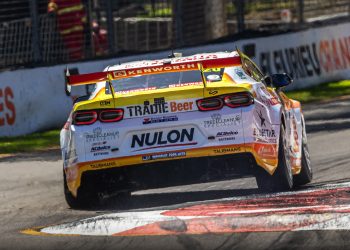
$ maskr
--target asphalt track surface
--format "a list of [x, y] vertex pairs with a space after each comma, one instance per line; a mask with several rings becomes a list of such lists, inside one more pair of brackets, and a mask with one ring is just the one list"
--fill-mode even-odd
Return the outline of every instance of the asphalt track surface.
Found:
[[[128, 205], [110, 202], [95, 210], [70, 210], [64, 200], [62, 189], [62, 162], [58, 151], [4, 157], [0, 159], [0, 249], [184, 249], [350, 249], [350, 98], [339, 101], [305, 106], [304, 110], [314, 173], [314, 180], [312, 184], [292, 192], [279, 194], [261, 194], [256, 187], [255, 179], [251, 178], [140, 191], [133, 193]], [[27, 234], [21, 233], [24, 229], [28, 229]], [[45, 229], [34, 229], [42, 226]], [[73, 237], [70, 233], [78, 234]], [[51, 233], [45, 235], [43, 231]], [[99, 234], [103, 236], [93, 236]]]

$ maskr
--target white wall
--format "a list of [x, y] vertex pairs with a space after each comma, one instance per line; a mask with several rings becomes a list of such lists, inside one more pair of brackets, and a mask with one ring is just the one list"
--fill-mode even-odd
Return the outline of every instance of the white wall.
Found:
[[[321, 28], [309, 29], [305, 31], [261, 38], [248, 39], [225, 43], [182, 49], [183, 55], [189, 55], [197, 53], [223, 51], [233, 51], [236, 46], [244, 51], [249, 47], [251, 52], [255, 55], [253, 59], [263, 68], [273, 73], [280, 72], [292, 73], [295, 79], [292, 88], [299, 88], [319, 84], [324, 82], [345, 79], [350, 79], [350, 22]], [[51, 67], [45, 67], [4, 72], [0, 73], [0, 136], [10, 136], [21, 135], [55, 127], [62, 127], [72, 107], [72, 98], [66, 96], [64, 89], [64, 70], [67, 65], [58, 65]], [[161, 52], [106, 60], [81, 63], [69, 64], [69, 68], [78, 68], [80, 73], [85, 73], [101, 71], [108, 65], [135, 60], [165, 58], [170, 52]], [[81, 87], [73, 91], [73, 95], [78, 95], [85, 92], [85, 88]]]

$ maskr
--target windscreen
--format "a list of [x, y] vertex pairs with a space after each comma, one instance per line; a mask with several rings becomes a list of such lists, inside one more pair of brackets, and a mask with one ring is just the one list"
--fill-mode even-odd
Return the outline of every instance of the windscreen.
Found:
[[115, 91], [117, 92], [145, 90], [169, 88], [174, 87], [194, 85], [198, 85], [202, 84], [201, 72], [197, 70], [193, 71], [188, 71], [167, 73], [147, 75], [138, 76], [117, 80], [113, 80], [112, 83]]

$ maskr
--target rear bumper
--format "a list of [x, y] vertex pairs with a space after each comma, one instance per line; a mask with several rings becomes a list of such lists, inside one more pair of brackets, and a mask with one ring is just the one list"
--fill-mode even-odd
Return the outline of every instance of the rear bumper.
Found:
[[81, 186], [78, 188], [88, 190], [99, 188], [104, 191], [111, 192], [115, 191], [134, 190], [148, 188], [155, 188], [196, 183], [201, 183], [209, 181], [231, 179], [254, 175], [256, 167], [256, 163], [254, 157], [251, 153], [238, 153], [238, 154], [207, 157], [190, 158], [141, 164], [136, 165], [90, 171], [83, 172], [81, 176]]
[[[102, 187], [107, 189], [112, 188], [127, 189], [142, 188], [147, 186], [156, 187], [176, 185], [178, 180], [185, 182], [188, 176], [190, 182], [204, 182], [206, 176], [210, 179], [210, 173], [214, 172], [219, 173], [218, 177], [234, 178], [252, 174], [252, 167], [257, 165], [272, 174], [277, 166], [277, 152], [274, 150], [272, 155], [265, 155], [271, 151], [265, 152], [271, 145], [255, 144], [247, 144], [245, 145], [230, 145], [189, 150], [183, 154], [183, 151], [175, 151], [166, 153], [151, 155], [142, 155], [124, 158], [109, 159], [98, 161], [78, 163], [65, 168], [68, 187], [72, 194], [76, 195], [80, 186]], [[176, 178], [176, 172], [180, 174]], [[229, 173], [225, 172], [229, 169]], [[165, 183], [161, 183], [164, 179]]]

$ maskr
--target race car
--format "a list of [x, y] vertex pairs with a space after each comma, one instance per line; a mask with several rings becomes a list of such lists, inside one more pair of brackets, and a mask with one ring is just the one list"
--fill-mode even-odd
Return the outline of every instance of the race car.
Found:
[[66, 87], [94, 84], [95, 88], [90, 95], [78, 98], [60, 135], [63, 162], [64, 190], [67, 203], [74, 208], [89, 206], [105, 194], [116, 193], [126, 193], [146, 187], [157, 187], [207, 181], [217, 178], [226, 179], [249, 176], [255, 176], [259, 189], [270, 192], [289, 190], [294, 186], [309, 183], [313, 179], [304, 121], [300, 103], [289, 98], [282, 92], [282, 88], [292, 83], [291, 77], [287, 74], [264, 75], [252, 60], [240, 51], [205, 53], [184, 57], [180, 56], [157, 60], [136, 61], [107, 67], [103, 72], [75, 75], [70, 75], [67, 71]]

